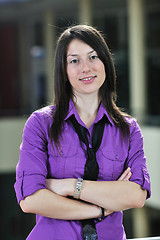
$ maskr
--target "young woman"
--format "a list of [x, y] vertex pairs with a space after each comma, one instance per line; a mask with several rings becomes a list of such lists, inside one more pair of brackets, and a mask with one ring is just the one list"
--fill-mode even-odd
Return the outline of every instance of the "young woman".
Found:
[[78, 25], [69, 28], [63, 32], [57, 43], [55, 58], [54, 79], [54, 105], [48, 106], [33, 113], [28, 120], [24, 128], [23, 139], [20, 149], [20, 157], [17, 169], [15, 188], [19, 204], [24, 212], [37, 214], [36, 225], [28, 237], [27, 240], [80, 240], [85, 239], [112, 240], [125, 240], [126, 237], [122, 222], [123, 215], [122, 211], [131, 208], [140, 208], [144, 205], [146, 198], [150, 197], [150, 181], [143, 149], [143, 140], [141, 132], [136, 120], [122, 113], [116, 105], [116, 79], [114, 66], [110, 52], [102, 35], [94, 27], [83, 25]]

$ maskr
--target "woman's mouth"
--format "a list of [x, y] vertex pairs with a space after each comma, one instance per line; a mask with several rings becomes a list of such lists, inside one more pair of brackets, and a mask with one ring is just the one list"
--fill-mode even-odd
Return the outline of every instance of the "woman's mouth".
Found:
[[94, 80], [96, 76], [92, 76], [88, 77], [80, 78], [80, 82], [81, 81], [85, 83], [90, 83], [94, 81], [92, 80]]

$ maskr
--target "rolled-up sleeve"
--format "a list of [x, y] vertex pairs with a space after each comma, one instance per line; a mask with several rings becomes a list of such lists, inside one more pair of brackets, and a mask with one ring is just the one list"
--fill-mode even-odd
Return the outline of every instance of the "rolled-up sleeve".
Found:
[[151, 191], [150, 178], [147, 167], [145, 153], [144, 155], [143, 138], [141, 131], [141, 130], [136, 120], [134, 119], [130, 125], [130, 141], [129, 152], [127, 162], [128, 167], [132, 168], [131, 169], [132, 175], [130, 180], [140, 185], [142, 188], [143, 189], [147, 190], [147, 197], [148, 199], [151, 195]]
[[38, 113], [33, 113], [28, 120], [25, 125], [23, 132], [23, 138], [22, 142], [20, 146], [20, 154], [19, 161], [16, 168], [16, 181], [14, 186], [18, 202], [19, 202], [27, 196], [28, 196], [40, 189], [46, 188], [47, 164], [47, 142], [44, 129], [43, 128], [43, 119], [41, 115], [41, 119]]

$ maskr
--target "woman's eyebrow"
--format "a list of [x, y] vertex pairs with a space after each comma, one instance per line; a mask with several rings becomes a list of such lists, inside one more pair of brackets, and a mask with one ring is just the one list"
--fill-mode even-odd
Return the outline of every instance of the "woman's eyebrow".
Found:
[[90, 54], [97, 51], [94, 50], [94, 49], [90, 51], [87, 53]]
[[67, 57], [72, 56], [78, 56], [78, 54], [68, 54]]
[[[75, 53], [71, 54], [73, 53], [70, 54], [70, 52], [67, 56], [67, 57], [72, 56], [72, 57], [75, 56], [79, 56], [79, 54], [73, 54]], [[92, 50], [88, 52], [87, 51], [87, 55], [92, 54], [90, 53], [96, 52], [94, 49]]]

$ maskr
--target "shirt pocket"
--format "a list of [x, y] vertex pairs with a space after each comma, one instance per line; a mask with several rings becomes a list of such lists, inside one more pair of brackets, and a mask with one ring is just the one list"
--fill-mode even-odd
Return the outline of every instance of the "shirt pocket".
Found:
[[62, 143], [59, 149], [55, 148], [50, 151], [49, 162], [50, 173], [51, 177], [58, 178], [58, 179], [65, 178], [73, 177], [73, 173], [76, 166], [76, 162], [75, 160], [77, 153], [77, 145], [73, 144]]
[[124, 167], [127, 156], [127, 152], [122, 151], [113, 149], [103, 148], [102, 151], [103, 171], [103, 175], [105, 180], [117, 180], [120, 176], [124, 170]]

